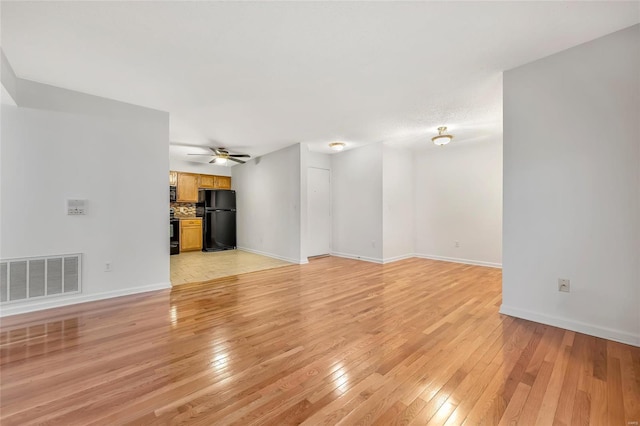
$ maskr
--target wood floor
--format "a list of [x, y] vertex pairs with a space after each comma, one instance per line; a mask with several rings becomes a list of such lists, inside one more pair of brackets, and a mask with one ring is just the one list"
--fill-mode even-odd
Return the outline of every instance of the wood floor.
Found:
[[184, 252], [170, 257], [171, 285], [179, 285], [187, 283], [201, 282], [241, 274], [269, 269], [278, 267], [292, 265], [289, 262], [240, 250], [227, 250], [215, 252], [204, 252], [200, 251]]
[[385, 425], [402, 424], [635, 425], [640, 419], [640, 348], [633, 347], [497, 314], [501, 298], [501, 270], [414, 258], [385, 265], [329, 257], [312, 261], [309, 265], [295, 265], [194, 285], [182, 285], [173, 289], [3, 319], [1, 333], [1, 425], [54, 424], [102, 425], [139, 424], [272, 424], [370, 424]]

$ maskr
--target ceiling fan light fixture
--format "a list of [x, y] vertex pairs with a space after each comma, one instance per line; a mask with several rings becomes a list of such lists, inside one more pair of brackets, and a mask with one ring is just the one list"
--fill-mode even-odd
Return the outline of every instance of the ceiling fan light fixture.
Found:
[[438, 127], [438, 132], [440, 133], [436, 136], [432, 138], [432, 142], [436, 145], [442, 146], [448, 144], [453, 139], [453, 135], [445, 134], [443, 133], [446, 132], [447, 128], [446, 126], [440, 126], [442, 127]]
[[205, 156], [209, 156], [213, 157], [209, 163], [209, 164], [230, 165], [229, 161], [233, 161], [235, 163], [243, 164], [247, 162], [239, 158], [248, 158], [252, 157], [248, 154], [241, 154], [229, 153], [228, 149], [222, 148], [217, 148], [209, 147], [211, 153], [203, 154], [189, 153], [186, 155]]
[[345, 149], [346, 144], [342, 142], [331, 142], [333, 143], [329, 143], [329, 146], [332, 150], [337, 151], [341, 151]]

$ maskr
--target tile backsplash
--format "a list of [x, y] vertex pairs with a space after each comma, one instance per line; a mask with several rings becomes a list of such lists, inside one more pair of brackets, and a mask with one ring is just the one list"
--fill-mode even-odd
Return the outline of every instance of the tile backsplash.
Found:
[[195, 217], [196, 213], [196, 208], [194, 203], [170, 203], [170, 207], [174, 208], [174, 215], [176, 218]]

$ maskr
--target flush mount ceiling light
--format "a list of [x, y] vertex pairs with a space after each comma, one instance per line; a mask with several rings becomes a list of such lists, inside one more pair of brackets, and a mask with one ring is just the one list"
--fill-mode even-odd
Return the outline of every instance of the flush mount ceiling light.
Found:
[[452, 139], [453, 135], [444, 134], [445, 131], [446, 133], [447, 127], [445, 126], [441, 126], [443, 127], [438, 127], [438, 132], [440, 133], [436, 136], [432, 138], [433, 143], [440, 146], [448, 144]]
[[329, 146], [332, 150], [337, 151], [341, 151], [345, 148], [346, 144], [342, 142], [332, 142], [334, 143], [329, 143]]

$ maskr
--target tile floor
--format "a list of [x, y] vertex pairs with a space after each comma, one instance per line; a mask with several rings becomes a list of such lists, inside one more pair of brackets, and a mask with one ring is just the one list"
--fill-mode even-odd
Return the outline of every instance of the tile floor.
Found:
[[171, 282], [173, 286], [182, 284], [206, 281], [219, 278], [285, 266], [292, 265], [292, 263], [239, 250], [228, 250], [216, 252], [206, 252], [198, 251], [181, 253], [170, 257]]

